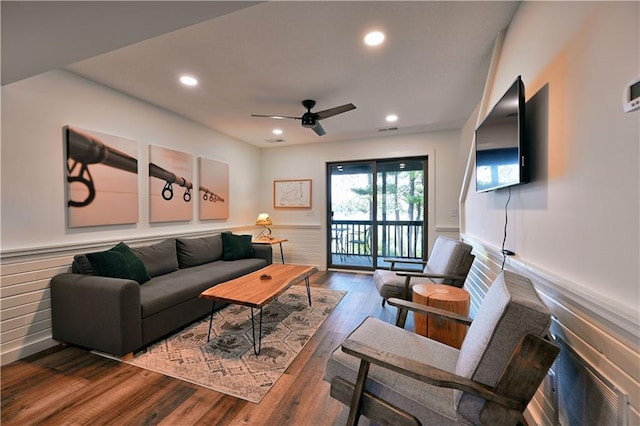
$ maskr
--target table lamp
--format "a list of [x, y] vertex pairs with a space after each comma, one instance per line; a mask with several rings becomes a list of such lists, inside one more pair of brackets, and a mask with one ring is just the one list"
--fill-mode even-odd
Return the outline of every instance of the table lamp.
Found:
[[263, 231], [255, 238], [257, 239], [270, 240], [274, 238], [271, 235], [271, 230], [268, 226], [272, 225], [272, 222], [270, 218], [268, 213], [260, 213], [256, 221], [256, 226], [263, 226]]

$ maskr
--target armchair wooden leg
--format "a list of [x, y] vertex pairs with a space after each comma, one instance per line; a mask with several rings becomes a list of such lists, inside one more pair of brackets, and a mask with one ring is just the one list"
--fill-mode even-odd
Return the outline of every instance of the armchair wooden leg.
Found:
[[411, 277], [409, 276], [407, 276], [405, 280], [404, 286], [401, 298], [405, 300], [409, 300], [410, 294], [410, 283]]
[[402, 308], [398, 308], [396, 323], [396, 327], [404, 328], [406, 322], [407, 314], [407, 310]]
[[[398, 308], [396, 324], [399, 328], [404, 328], [406, 321], [407, 314], [407, 310], [405, 309]], [[404, 287], [402, 293], [400, 297], [405, 300], [410, 300], [410, 283], [411, 277], [407, 276], [405, 280]]]
[[[414, 416], [373, 395], [365, 390], [362, 397], [361, 404], [361, 415], [369, 418], [374, 424], [401, 426], [421, 426], [419, 420]], [[330, 396], [347, 405], [349, 404], [354, 393], [355, 385], [338, 376], [332, 379], [331, 383]]]
[[370, 365], [369, 361], [361, 360], [360, 366], [354, 392], [352, 397], [349, 415], [347, 422], [347, 426], [356, 426], [359, 420], [362, 401], [362, 395], [363, 395], [366, 382]]

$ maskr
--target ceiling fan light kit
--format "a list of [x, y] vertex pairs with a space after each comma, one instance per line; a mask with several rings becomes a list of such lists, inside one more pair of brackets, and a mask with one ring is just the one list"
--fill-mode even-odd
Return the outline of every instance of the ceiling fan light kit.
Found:
[[319, 137], [327, 134], [319, 122], [321, 120], [356, 109], [356, 107], [351, 103], [328, 109], [315, 113], [310, 111], [315, 105], [317, 101], [308, 99], [301, 102], [302, 104], [308, 111], [300, 117], [296, 117], [277, 115], [268, 115], [252, 114], [252, 117], [260, 117], [278, 119], [296, 119], [301, 120], [302, 126], [303, 127], [312, 129]]

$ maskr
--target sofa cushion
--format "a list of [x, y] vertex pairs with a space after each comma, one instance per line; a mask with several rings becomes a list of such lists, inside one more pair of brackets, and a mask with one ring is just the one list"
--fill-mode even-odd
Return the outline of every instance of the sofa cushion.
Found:
[[180, 268], [187, 268], [219, 260], [222, 256], [222, 241], [220, 235], [215, 235], [210, 237], [194, 238], [189, 239], [183, 238], [177, 238], [176, 243], [178, 264]]
[[264, 259], [252, 258], [228, 262], [220, 260], [177, 271], [156, 277], [144, 285], [140, 287], [142, 318], [146, 318], [191, 299], [198, 298], [201, 292], [215, 285], [241, 276], [260, 269], [268, 265]]
[[235, 235], [231, 233], [223, 233], [222, 236], [223, 256], [223, 260], [229, 261], [250, 258], [254, 256], [254, 252], [251, 240], [252, 240], [252, 235]]
[[[379, 269], [375, 269], [373, 277], [373, 281], [379, 293], [383, 298], [396, 297], [400, 294], [402, 294], [406, 277], [397, 275], [397, 271]], [[422, 284], [433, 284], [434, 282], [430, 278], [420, 277], [412, 277], [410, 281], [410, 287], [408, 297], [411, 298], [411, 290], [415, 285]]]
[[144, 264], [125, 243], [121, 242], [107, 251], [91, 253], [86, 255], [97, 275], [102, 276], [116, 278], [122, 278], [134, 280], [141, 284], [149, 280], [150, 276], [146, 269]]
[[176, 241], [172, 237], [161, 242], [147, 246], [134, 248], [131, 249], [137, 257], [143, 262], [151, 278], [166, 274], [175, 271], [179, 268], [176, 247]]

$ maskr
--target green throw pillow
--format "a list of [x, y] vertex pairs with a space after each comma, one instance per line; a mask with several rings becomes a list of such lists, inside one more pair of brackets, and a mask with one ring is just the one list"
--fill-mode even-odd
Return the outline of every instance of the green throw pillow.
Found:
[[253, 247], [251, 241], [253, 237], [250, 235], [236, 235], [229, 233], [222, 233], [223, 256], [223, 260], [229, 261], [230, 260], [235, 260], [249, 258], [253, 257], [254, 255]]
[[90, 253], [86, 255], [95, 270], [97, 275], [102, 276], [116, 278], [122, 278], [134, 280], [141, 284], [149, 280], [150, 276], [143, 263], [125, 243], [121, 242], [109, 250], [102, 252]]

